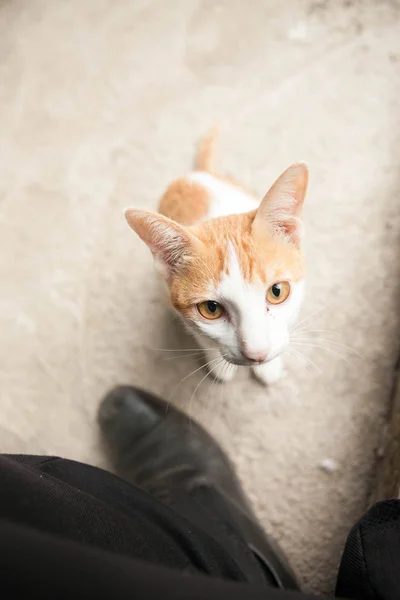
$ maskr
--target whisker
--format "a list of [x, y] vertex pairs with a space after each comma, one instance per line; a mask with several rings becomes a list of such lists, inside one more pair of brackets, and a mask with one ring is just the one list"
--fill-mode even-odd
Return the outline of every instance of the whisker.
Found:
[[364, 360], [364, 356], [362, 355], [356, 350], [350, 346], [346, 344], [333, 340], [317, 338], [300, 337], [294, 336], [291, 339], [300, 341], [319, 342], [327, 344], [331, 344], [345, 349], [351, 352], [352, 352]]
[[202, 348], [196, 347], [198, 348], [182, 348], [170, 349], [152, 348], [148, 348], [149, 350], [167, 352], [182, 352], [201, 351], [214, 350], [219, 349], [214, 347], [212, 348]]
[[189, 378], [191, 376], [197, 372], [215, 362], [221, 358], [219, 355], [217, 358], [211, 360], [206, 362], [196, 369], [191, 372], [182, 379], [173, 390], [171, 394], [168, 402], [171, 402], [173, 395], [183, 382]]
[[290, 347], [287, 351], [297, 357], [301, 359], [307, 363], [317, 371], [320, 375], [322, 374], [321, 369], [317, 366], [315, 362], [310, 359], [300, 352]]
[[348, 358], [337, 352], [331, 348], [322, 346], [323, 345], [314, 344], [307, 342], [297, 342], [299, 343], [293, 342], [296, 345], [300, 345], [300, 346], [316, 348], [323, 349], [331, 353], [332, 354], [337, 356], [352, 366], [353, 366], [351, 362]]
[[293, 327], [290, 330], [290, 332], [295, 331], [299, 326], [307, 321], [317, 314], [321, 312], [327, 308], [325, 307], [323, 307], [319, 309], [312, 313], [308, 316], [299, 322]]
[[324, 329], [307, 329], [306, 327], [302, 327], [296, 332], [298, 333], [302, 331], [305, 332], [322, 332], [331, 333], [332, 335], [336, 335], [340, 334], [338, 332], [334, 330]]
[[234, 366], [230, 363], [226, 361], [225, 364], [224, 364], [220, 374], [222, 376], [220, 380], [221, 380], [222, 386], [223, 388], [225, 383], [224, 378]]
[[[221, 405], [223, 400], [224, 385], [219, 377], [215, 373], [211, 375], [213, 376], [213, 380], [208, 391], [205, 404], [206, 413], [209, 407], [211, 400], [211, 393], [219, 383], [220, 384], [219, 405]], [[222, 376], [225, 372], [229, 363], [225, 363], [222, 367], [221, 371], [219, 375]], [[216, 413], [212, 413], [213, 416]], [[217, 364], [216, 368], [219, 366]]]
[[186, 358], [194, 356], [198, 356], [204, 353], [202, 352], [204, 351], [199, 351], [195, 352], [187, 354], [183, 354], [176, 356], [166, 358], [162, 359], [161, 363], [162, 362], [163, 362], [175, 360], [181, 358]]
[[224, 361], [224, 357], [222, 356], [221, 355], [220, 360], [220, 361], [209, 370], [208, 370], [204, 376], [196, 386], [191, 396], [189, 403], [189, 415], [191, 415], [191, 408], [193, 400], [198, 389], [203, 381]]

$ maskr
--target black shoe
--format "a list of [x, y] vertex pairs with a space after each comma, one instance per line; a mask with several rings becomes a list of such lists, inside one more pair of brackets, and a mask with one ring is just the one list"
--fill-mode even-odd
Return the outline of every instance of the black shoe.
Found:
[[167, 504], [179, 489], [191, 494], [197, 488], [210, 487], [222, 497], [247, 543], [259, 560], [269, 578], [277, 587], [298, 590], [299, 586], [295, 575], [286, 558], [275, 541], [265, 534], [241, 488], [231, 462], [214, 439], [198, 424], [172, 406], [148, 393], [133, 387], [121, 386], [111, 391], [102, 402], [99, 411], [99, 423], [112, 455], [118, 474]]

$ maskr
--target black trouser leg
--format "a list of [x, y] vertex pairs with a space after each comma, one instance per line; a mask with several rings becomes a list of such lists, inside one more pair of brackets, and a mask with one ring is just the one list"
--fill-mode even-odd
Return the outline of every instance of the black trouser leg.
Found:
[[224, 597], [242, 599], [285, 600], [308, 597], [270, 588], [262, 569], [235, 528], [228, 515], [222, 516], [217, 498], [212, 505], [206, 496], [179, 498], [177, 503], [180, 514], [128, 483], [104, 471], [75, 462], [49, 457], [16, 456], [0, 458], [0, 597], [19, 597], [58, 599], [80, 597], [102, 599], [183, 598], [211, 600]]
[[[214, 600], [227, 597], [233, 600], [306, 600], [310, 596], [270, 588], [260, 568], [228, 514], [223, 515], [224, 508], [218, 499], [203, 494], [176, 499], [173, 510], [135, 487], [106, 472], [75, 462], [49, 457], [20, 456], [16, 457], [0, 457], [0, 598], [25, 597], [47, 600], [83, 597], [88, 600], [161, 598]], [[360, 600], [398, 600], [400, 596], [400, 500], [391, 500], [375, 504], [352, 529], [345, 547], [338, 579], [337, 595]]]

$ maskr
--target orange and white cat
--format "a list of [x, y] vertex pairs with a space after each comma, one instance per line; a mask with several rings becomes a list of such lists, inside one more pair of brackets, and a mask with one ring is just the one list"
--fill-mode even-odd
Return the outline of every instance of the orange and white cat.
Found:
[[205, 351], [209, 370], [218, 380], [227, 381], [233, 377], [238, 365], [248, 365], [263, 384], [271, 384], [280, 378], [283, 371], [282, 354], [288, 346], [290, 329], [294, 324], [298, 315], [304, 291], [304, 266], [301, 246], [302, 228], [300, 216], [308, 181], [308, 169], [304, 163], [293, 164], [275, 182], [260, 203], [252, 194], [231, 180], [216, 173], [211, 165], [214, 134], [205, 139], [200, 150], [195, 171], [171, 183], [161, 198], [158, 213], [135, 209], [126, 209], [127, 222], [152, 251], [157, 268], [168, 285], [170, 303]]

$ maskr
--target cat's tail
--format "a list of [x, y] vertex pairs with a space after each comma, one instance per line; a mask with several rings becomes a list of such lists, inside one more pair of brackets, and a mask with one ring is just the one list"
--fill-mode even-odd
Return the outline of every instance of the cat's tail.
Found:
[[200, 142], [195, 165], [196, 170], [211, 172], [215, 171], [214, 166], [214, 159], [216, 142], [219, 132], [218, 126], [214, 126], [204, 138]]

